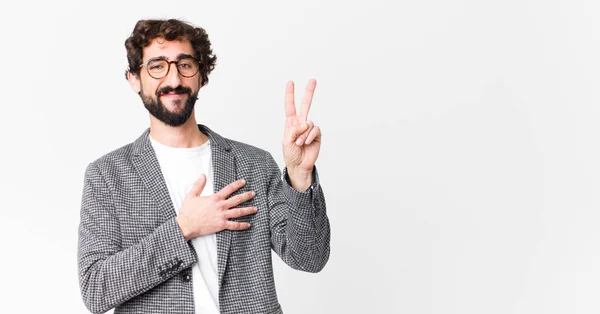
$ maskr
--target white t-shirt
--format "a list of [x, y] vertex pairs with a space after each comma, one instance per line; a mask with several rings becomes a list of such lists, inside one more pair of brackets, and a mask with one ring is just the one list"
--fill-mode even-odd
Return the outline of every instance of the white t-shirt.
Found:
[[[190, 148], [174, 148], [162, 144], [150, 137], [150, 140], [155, 152], [175, 209], [178, 215], [186, 195], [203, 172], [208, 180], [200, 196], [213, 195], [213, 174], [210, 145], [209, 141], [198, 147]], [[195, 307], [195, 313], [200, 314], [210, 313], [219, 314], [218, 283], [218, 273], [216, 235], [212, 234], [193, 238], [191, 242], [198, 256], [198, 263], [192, 267], [193, 288]]]

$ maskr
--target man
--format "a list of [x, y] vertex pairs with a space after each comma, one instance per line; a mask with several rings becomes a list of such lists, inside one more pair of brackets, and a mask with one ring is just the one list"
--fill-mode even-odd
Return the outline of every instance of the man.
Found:
[[323, 196], [315, 166], [321, 143], [321, 130], [307, 119], [316, 82], [311, 79], [304, 95], [300, 115], [296, 113], [293, 82], [287, 84], [285, 94], [286, 119], [283, 143], [283, 150], [286, 166], [282, 174], [270, 153], [252, 146], [224, 138], [207, 127], [196, 123], [194, 105], [200, 88], [208, 82], [208, 75], [214, 68], [216, 59], [205, 31], [178, 20], [143, 20], [138, 22], [126, 43], [129, 66], [126, 76], [133, 90], [139, 94], [150, 115], [150, 127], [135, 141], [103, 156], [90, 164], [85, 173], [79, 232], [78, 260], [80, 287], [84, 302], [91, 312], [102, 313], [114, 308], [116, 313], [282, 313], [275, 291], [271, 257], [271, 248], [291, 267], [308, 272], [319, 272], [329, 259], [330, 230]]

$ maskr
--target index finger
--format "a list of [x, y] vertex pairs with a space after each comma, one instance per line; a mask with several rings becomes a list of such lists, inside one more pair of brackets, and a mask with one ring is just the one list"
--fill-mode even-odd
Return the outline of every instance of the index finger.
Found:
[[214, 194], [221, 199], [225, 199], [228, 197], [233, 193], [242, 187], [247, 183], [244, 179], [240, 179], [226, 186], [218, 192]]
[[293, 81], [288, 81], [286, 85], [285, 98], [285, 107], [286, 117], [295, 116], [296, 116], [296, 111], [294, 99], [294, 85]]
[[300, 114], [304, 121], [308, 120], [307, 119], [308, 113], [310, 109], [315, 88], [316, 88], [316, 81], [315, 79], [311, 79], [307, 85], [303, 98], [301, 108], [301, 114]]

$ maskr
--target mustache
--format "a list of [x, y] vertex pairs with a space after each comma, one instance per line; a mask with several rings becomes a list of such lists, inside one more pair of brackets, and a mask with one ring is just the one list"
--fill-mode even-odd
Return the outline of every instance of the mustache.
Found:
[[176, 94], [186, 94], [191, 95], [191, 89], [180, 85], [175, 88], [174, 88], [170, 86], [166, 86], [157, 90], [156, 95], [158, 97], [164, 94], [170, 93], [172, 92]]

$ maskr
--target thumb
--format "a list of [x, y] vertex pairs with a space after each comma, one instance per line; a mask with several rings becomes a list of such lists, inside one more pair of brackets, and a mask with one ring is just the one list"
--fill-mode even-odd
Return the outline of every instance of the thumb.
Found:
[[200, 177], [194, 184], [188, 193], [187, 197], [194, 196], [199, 196], [203, 190], [206, 184], [206, 176], [203, 174], [201, 174]]
[[286, 141], [289, 143], [294, 143], [298, 137], [304, 133], [308, 128], [309, 127], [307, 123], [305, 122], [301, 122], [303, 123], [296, 124], [292, 126], [287, 135]]

